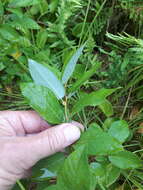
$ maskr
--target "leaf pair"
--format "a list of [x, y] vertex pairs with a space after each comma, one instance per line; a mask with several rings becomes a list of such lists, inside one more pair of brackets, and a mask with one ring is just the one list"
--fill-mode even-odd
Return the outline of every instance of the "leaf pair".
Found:
[[44, 86], [48, 88], [55, 94], [58, 99], [62, 99], [65, 95], [65, 89], [63, 85], [63, 84], [67, 83], [67, 82], [72, 75], [74, 71], [76, 64], [79, 58], [82, 53], [83, 49], [85, 45], [84, 45], [80, 47], [72, 57], [68, 64], [67, 64], [65, 68], [62, 76], [62, 80], [60, 81], [53, 72], [46, 67], [32, 60], [29, 60], [29, 68], [31, 75], [33, 79], [36, 84]]
[[79, 57], [81, 54], [85, 45], [84, 45], [76, 51], [76, 52], [72, 57], [68, 64], [66, 66], [62, 76], [62, 80], [60, 81], [57, 77], [49, 68], [42, 65], [38, 63], [33, 60], [29, 60], [29, 69], [32, 77], [34, 81], [34, 83], [29, 83], [21, 85], [22, 93], [26, 98], [33, 109], [34, 109], [45, 119], [51, 123], [55, 124], [60, 123], [65, 121], [64, 118], [64, 113], [63, 108], [58, 101], [58, 99], [62, 99], [65, 95], [65, 89], [63, 85], [64, 84], [66, 83], [73, 73], [74, 70]]
[[112, 123], [110, 128], [109, 128], [108, 132], [104, 132], [97, 124], [92, 124], [84, 134], [82, 134], [81, 138], [77, 144], [75, 146], [76, 149], [84, 145], [87, 147], [87, 151], [88, 155], [103, 156], [109, 156], [109, 159], [112, 164], [121, 169], [131, 169], [138, 168], [142, 166], [141, 160], [133, 153], [128, 151], [124, 151], [122, 145], [128, 137], [130, 134], [129, 130], [128, 125], [125, 121], [121, 120], [120, 121], [116, 121]]
[[[64, 114], [63, 109], [59, 102], [54, 100], [58, 99], [62, 99], [65, 95], [65, 87], [63, 86], [69, 79], [72, 75], [74, 71], [77, 62], [82, 52], [85, 45], [85, 44], [79, 48], [72, 57], [68, 64], [66, 65], [62, 76], [60, 81], [55, 74], [47, 67], [32, 60], [29, 60], [29, 68], [30, 72], [35, 84], [35, 86], [31, 84], [24, 84], [24, 87], [22, 86], [23, 95], [26, 97], [32, 108], [33, 108], [42, 116], [51, 123], [56, 124], [54, 123], [59, 123], [64, 121]], [[85, 94], [81, 99], [76, 102], [72, 110], [72, 115], [73, 115], [78, 112], [86, 106], [99, 106], [102, 111], [108, 116], [112, 115], [113, 114], [113, 110], [112, 106], [108, 100], [105, 98], [110, 95], [118, 89], [102, 89], [97, 91], [89, 94]], [[81, 81], [77, 81], [77, 85], [71, 90], [75, 89], [75, 90], [80, 86], [82, 82], [92, 75], [99, 66], [101, 64], [97, 64], [86, 73]], [[57, 110], [58, 113], [56, 117], [55, 115], [54, 106], [58, 111]], [[40, 100], [38, 101], [36, 102], [32, 101], [32, 96], [34, 100], [35, 99]], [[42, 90], [44, 89], [45, 96], [42, 95]], [[40, 101], [44, 103], [46, 105], [39, 104], [39, 101]], [[32, 89], [30, 93], [28, 93], [28, 89]], [[47, 92], [44, 88], [41, 87], [43, 87], [47, 88]], [[51, 108], [49, 107], [51, 104]], [[57, 109], [61, 109], [61, 111], [59, 110]], [[49, 111], [52, 110], [53, 108], [53, 111]], [[35, 92], [38, 91], [37, 93]], [[41, 95], [40, 93], [41, 90]]]

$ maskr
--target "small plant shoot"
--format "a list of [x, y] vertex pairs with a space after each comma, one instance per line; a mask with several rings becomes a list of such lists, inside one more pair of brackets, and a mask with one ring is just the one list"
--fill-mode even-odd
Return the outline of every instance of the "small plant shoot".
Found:
[[[34, 165], [28, 179], [20, 179], [11, 190], [143, 190], [143, 74], [143, 0], [71, 0], [0, 0], [0, 111], [9, 110], [18, 111], [34, 110], [26, 113], [38, 114], [44, 123], [48, 122], [48, 127], [47, 131], [55, 128], [62, 131], [62, 136], [64, 133], [60, 127], [64, 122], [68, 128], [69, 123], [82, 124], [83, 128], [79, 140], [74, 143], [65, 149], [39, 161]], [[58, 144], [62, 143], [57, 133], [53, 135], [56, 139]], [[41, 136], [41, 130], [35, 134]], [[30, 151], [28, 158], [34, 154]], [[37, 149], [32, 146], [35, 154]], [[24, 138], [29, 138], [26, 134]], [[45, 149], [41, 146], [41, 150]], [[50, 143], [54, 145], [57, 143]], [[0, 158], [6, 160], [6, 158]]]

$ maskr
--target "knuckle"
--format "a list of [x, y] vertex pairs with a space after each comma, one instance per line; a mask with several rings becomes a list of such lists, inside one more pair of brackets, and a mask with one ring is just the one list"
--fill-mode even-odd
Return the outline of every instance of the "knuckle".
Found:
[[47, 139], [48, 147], [51, 153], [57, 152], [61, 150], [63, 147], [63, 146], [65, 139], [64, 134], [59, 131], [53, 130], [53, 132], [51, 133], [47, 132]]
[[18, 143], [14, 139], [4, 138], [6, 139], [2, 138], [1, 137], [0, 141], [1, 158], [0, 159], [0, 168], [4, 168], [4, 170], [8, 171], [8, 173], [16, 178], [18, 178], [18, 176], [22, 176], [22, 172], [23, 172], [25, 168], [22, 166], [24, 165], [23, 158], [20, 153], [21, 149]]

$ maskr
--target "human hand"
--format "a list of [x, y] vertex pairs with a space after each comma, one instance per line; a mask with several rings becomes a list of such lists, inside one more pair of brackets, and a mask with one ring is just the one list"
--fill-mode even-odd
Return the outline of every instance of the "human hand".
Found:
[[68, 146], [77, 140], [80, 136], [80, 129], [76, 126], [81, 124], [68, 123], [62, 124], [54, 127], [50, 127], [36, 112], [32, 111], [0, 111], [0, 190], [7, 190], [11, 188], [15, 184], [16, 180], [20, 179], [27, 175], [28, 171], [35, 163], [41, 159], [57, 152]]

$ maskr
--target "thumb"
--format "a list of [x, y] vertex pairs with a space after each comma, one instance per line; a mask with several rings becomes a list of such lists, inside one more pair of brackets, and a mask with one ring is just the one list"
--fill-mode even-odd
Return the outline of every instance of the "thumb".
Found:
[[66, 123], [53, 127], [52, 127], [38, 134], [32, 136], [26, 137], [23, 138], [23, 142], [21, 141], [20, 145], [19, 143], [19, 148], [23, 151], [19, 151], [22, 152], [22, 156], [27, 157], [24, 159], [28, 161], [27, 166], [27, 168], [31, 167], [33, 165], [38, 161], [41, 159], [53, 154], [61, 150], [75, 142], [75, 141], [79, 139], [80, 135], [80, 130], [77, 125], [75, 127], [75, 124]]

